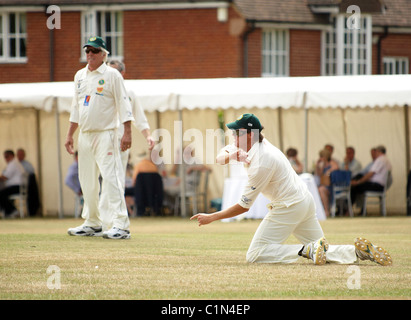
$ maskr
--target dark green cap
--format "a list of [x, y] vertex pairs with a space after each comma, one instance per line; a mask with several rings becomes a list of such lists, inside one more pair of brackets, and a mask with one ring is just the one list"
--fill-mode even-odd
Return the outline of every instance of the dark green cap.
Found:
[[106, 44], [104, 40], [100, 37], [90, 37], [87, 42], [83, 47], [83, 48], [87, 46], [91, 46], [95, 48], [102, 48], [106, 50]]
[[227, 124], [227, 127], [232, 130], [245, 129], [257, 129], [261, 131], [263, 128], [258, 118], [253, 114], [245, 113], [247, 114], [243, 114], [235, 121]]

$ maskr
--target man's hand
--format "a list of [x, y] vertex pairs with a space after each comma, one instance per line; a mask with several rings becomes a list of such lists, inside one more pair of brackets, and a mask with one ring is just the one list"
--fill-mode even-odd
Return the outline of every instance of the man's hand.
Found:
[[72, 137], [71, 136], [67, 136], [65, 143], [65, 147], [68, 153], [72, 155], [74, 154], [74, 142]]
[[208, 224], [214, 221], [213, 216], [212, 214], [208, 214], [200, 213], [201, 214], [197, 214], [191, 217], [190, 220], [192, 220], [197, 219], [199, 226]]
[[148, 145], [149, 150], [152, 150], [154, 148], [155, 144], [155, 142], [152, 136], [150, 135], [151, 136], [147, 136], [146, 138]]
[[70, 122], [69, 128], [67, 134], [65, 143], [65, 147], [68, 153], [72, 155], [74, 154], [74, 142], [73, 137], [74, 133], [77, 129], [78, 128], [78, 124], [73, 122]]
[[124, 132], [123, 136], [121, 140], [121, 146], [120, 144], [121, 151], [125, 151], [130, 148], [131, 148], [132, 138], [130, 121], [128, 121], [124, 123]]
[[248, 153], [241, 149], [238, 149], [237, 151], [230, 154], [230, 159], [233, 159], [239, 162], [243, 162], [247, 164], [251, 163], [250, 162], [248, 158]]

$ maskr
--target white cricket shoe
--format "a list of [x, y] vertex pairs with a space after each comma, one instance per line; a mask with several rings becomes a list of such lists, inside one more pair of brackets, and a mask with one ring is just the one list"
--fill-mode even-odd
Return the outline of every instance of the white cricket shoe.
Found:
[[102, 228], [100, 227], [98, 228], [86, 226], [82, 226], [84, 225], [73, 228], [69, 228], [68, 230], [68, 234], [72, 236], [103, 236]]
[[129, 230], [126, 230], [120, 229], [116, 227], [112, 227], [110, 230], [103, 232], [103, 238], [108, 239], [130, 239], [131, 235]]
[[360, 237], [355, 239], [355, 251], [358, 257], [362, 260], [369, 260], [377, 263], [383, 266], [388, 266], [392, 265], [392, 261], [391, 257], [387, 251], [381, 247], [376, 247], [368, 240]]
[[324, 236], [316, 241], [310, 243], [301, 249], [299, 253], [298, 254], [303, 257], [310, 259], [312, 259], [315, 265], [324, 265], [326, 262], [326, 250], [327, 252], [329, 246]]

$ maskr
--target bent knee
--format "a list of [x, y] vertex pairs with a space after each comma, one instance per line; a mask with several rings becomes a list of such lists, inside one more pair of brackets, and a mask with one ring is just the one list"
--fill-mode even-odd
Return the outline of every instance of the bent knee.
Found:
[[249, 250], [246, 255], [246, 260], [248, 263], [252, 263], [256, 262], [259, 256], [258, 251], [256, 250], [249, 251], [251, 250]]

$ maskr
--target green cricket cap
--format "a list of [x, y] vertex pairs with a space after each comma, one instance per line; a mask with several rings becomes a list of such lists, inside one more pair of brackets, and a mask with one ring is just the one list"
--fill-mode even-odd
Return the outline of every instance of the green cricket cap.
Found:
[[243, 114], [239, 117], [233, 122], [227, 124], [227, 127], [232, 130], [245, 129], [257, 129], [261, 131], [263, 128], [258, 118], [253, 114], [245, 113], [247, 114]]
[[106, 44], [104, 40], [100, 37], [96, 36], [98, 37], [93, 37], [89, 38], [87, 42], [83, 47], [83, 48], [87, 46], [91, 46], [95, 48], [102, 48], [106, 50]]

